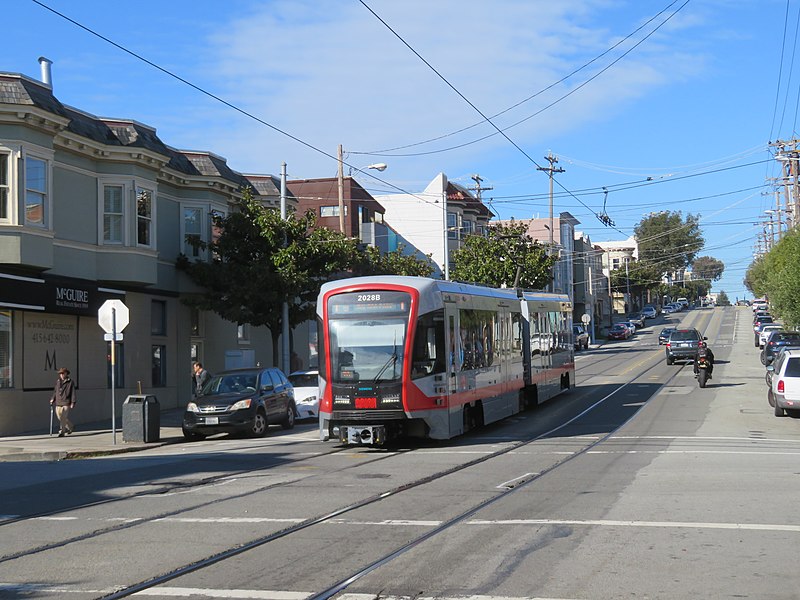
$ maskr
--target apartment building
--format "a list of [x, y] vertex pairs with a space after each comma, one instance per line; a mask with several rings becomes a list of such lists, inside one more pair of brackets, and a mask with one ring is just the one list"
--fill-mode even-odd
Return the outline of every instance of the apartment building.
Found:
[[[106, 299], [120, 299], [130, 310], [130, 321], [117, 348], [116, 397], [119, 405], [129, 393], [155, 394], [163, 408], [182, 406], [191, 397], [191, 360], [202, 360], [211, 372], [233, 366], [274, 363], [269, 330], [224, 321], [213, 314], [189, 309], [180, 298], [200, 291], [174, 265], [181, 252], [198, 261], [206, 258], [188, 243], [190, 238], [212, 239], [212, 214], [227, 215], [244, 186], [252, 186], [258, 199], [273, 207], [279, 203], [279, 182], [271, 175], [244, 175], [230, 168], [224, 158], [207, 151], [178, 150], [161, 141], [153, 127], [128, 119], [101, 118], [62, 104], [54, 94], [47, 60], [41, 81], [16, 73], [0, 73], [0, 403], [0, 436], [44, 427], [48, 402], [59, 367], [69, 368], [79, 390], [76, 424], [111, 417], [109, 343], [98, 323], [97, 310]], [[308, 348], [301, 332], [294, 337], [297, 348]]]

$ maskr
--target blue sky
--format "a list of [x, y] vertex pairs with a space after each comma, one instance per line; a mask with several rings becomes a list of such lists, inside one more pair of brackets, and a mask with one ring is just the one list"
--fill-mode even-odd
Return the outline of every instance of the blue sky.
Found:
[[[557, 175], [555, 212], [570, 211], [594, 241], [624, 239], [647, 212], [667, 209], [700, 215], [707, 248], [700, 252], [726, 262], [726, 273], [713, 289], [726, 291], [732, 299], [746, 295], [742, 279], [752, 258], [758, 222], [775, 202], [769, 179], [780, 175], [768, 149], [769, 141], [796, 137], [799, 74], [792, 72], [799, 2], [780, 0], [574, 0], [559, 3], [548, 0], [301, 0], [158, 1], [40, 0], [43, 4], [263, 121], [261, 123], [113, 46], [31, 0], [5, 0], [4, 45], [0, 69], [39, 78], [38, 56], [53, 60], [54, 93], [64, 103], [99, 116], [135, 119], [156, 128], [162, 140], [177, 148], [213, 151], [242, 173], [278, 173], [285, 160], [291, 178], [335, 177], [337, 144], [344, 145], [347, 163], [356, 168], [383, 161], [390, 166], [376, 179], [357, 177], [373, 194], [396, 188], [418, 192], [441, 171], [462, 185], [474, 186], [470, 176], [478, 173], [492, 190], [483, 195], [499, 217], [522, 219], [549, 214], [544, 156], [552, 150], [565, 172]], [[505, 131], [511, 142], [498, 134], [462, 96]], [[605, 207], [615, 226], [606, 228], [595, 216]], [[410, 46], [446, 79], [449, 85], [405, 45]], [[364, 4], [402, 37], [402, 42]]]

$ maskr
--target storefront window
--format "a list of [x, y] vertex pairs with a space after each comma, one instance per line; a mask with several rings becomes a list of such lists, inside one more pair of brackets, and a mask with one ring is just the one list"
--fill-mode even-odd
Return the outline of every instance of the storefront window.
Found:
[[0, 388], [8, 388], [12, 387], [12, 367], [11, 363], [12, 349], [11, 311], [0, 311]]

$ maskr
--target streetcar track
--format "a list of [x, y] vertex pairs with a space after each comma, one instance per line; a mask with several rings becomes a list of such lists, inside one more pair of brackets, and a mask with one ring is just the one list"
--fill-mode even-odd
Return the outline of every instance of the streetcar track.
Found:
[[[659, 365], [659, 361], [648, 367], [641, 373], [620, 385], [600, 399], [559, 425], [544, 432], [508, 445], [504, 448], [368, 497], [359, 501], [272, 533], [221, 551], [211, 556], [187, 564], [141, 582], [123, 587], [111, 594], [102, 596], [102, 600], [112, 600], [126, 597], [209, 567], [316, 525], [331, 521], [344, 514], [377, 503], [401, 493], [433, 482], [512, 452], [522, 447], [547, 438], [567, 427], [599, 407], [616, 394], [641, 378]], [[498, 490], [496, 494], [440, 524], [435, 528], [420, 535], [339, 581], [332, 586], [311, 596], [306, 600], [327, 600], [361, 578], [422, 543], [462, 522], [482, 509], [519, 490], [528, 487], [542, 478], [608, 440], [638, 414], [638, 409], [611, 431], [590, 441], [583, 448], [565, 456], [548, 467], [505, 489]], [[666, 386], [683, 371], [682, 366], [667, 377], [662, 386]], [[647, 401], [653, 399], [654, 393]]]
[[[184, 513], [207, 507], [233, 499], [240, 499], [258, 493], [302, 482], [322, 475], [316, 473], [288, 481], [277, 482], [238, 494], [224, 497], [190, 506], [145, 517], [135, 518], [68, 538], [10, 554], [0, 556], [0, 564], [83, 541], [172, 517]], [[272, 466], [259, 469], [252, 469], [207, 479], [195, 485], [171, 486], [166, 490], [150, 490], [78, 506], [67, 509], [10, 519], [0, 524], [23, 523], [29, 521], [50, 518], [58, 514], [108, 504], [112, 502], [131, 500], [138, 497], [155, 496], [174, 491], [174, 489], [193, 488], [216, 484], [225, 479], [233, 480], [242, 474], [274, 468]], [[385, 454], [376, 458], [330, 471], [326, 471], [324, 475], [341, 472], [385, 460], [406, 452], [408, 450], [400, 450]], [[339, 448], [316, 456], [325, 456], [347, 450], [347, 448]]]

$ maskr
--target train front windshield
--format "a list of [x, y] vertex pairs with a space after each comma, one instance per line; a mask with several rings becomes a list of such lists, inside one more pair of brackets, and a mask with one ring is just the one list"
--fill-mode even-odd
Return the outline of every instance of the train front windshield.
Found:
[[339, 294], [330, 298], [328, 302], [328, 326], [329, 344], [328, 353], [331, 363], [332, 383], [344, 383], [369, 382], [373, 383], [399, 381], [402, 377], [405, 342], [407, 334], [411, 299], [409, 293], [380, 291]]

